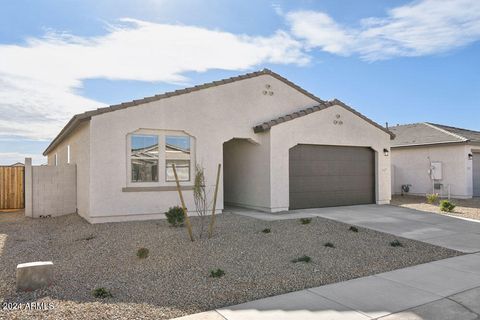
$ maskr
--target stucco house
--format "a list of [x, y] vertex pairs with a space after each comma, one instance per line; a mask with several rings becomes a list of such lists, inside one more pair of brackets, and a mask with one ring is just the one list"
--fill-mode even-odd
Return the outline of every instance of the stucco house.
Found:
[[453, 198], [472, 198], [472, 196], [480, 196], [480, 132], [431, 123], [415, 123], [417, 124], [400, 125], [389, 128], [396, 136], [392, 143], [392, 192], [399, 195], [402, 191], [402, 185], [409, 185], [409, 194], [420, 195], [437, 193], [446, 197], [449, 193]]
[[44, 152], [50, 165], [77, 164], [77, 209], [79, 214], [91, 223], [163, 218], [163, 214], [169, 207], [180, 204], [171, 167], [175, 162], [189, 211], [194, 209], [192, 187], [196, 163], [204, 167], [209, 190], [213, 188], [218, 163], [223, 166], [217, 203], [219, 213], [228, 204], [272, 212], [276, 212], [290, 209], [370, 203], [388, 204], [391, 198], [389, 142], [393, 136], [388, 130], [372, 121], [338, 100], [324, 101], [270, 70], [264, 70], [91, 111], [76, 115], [65, 126]]

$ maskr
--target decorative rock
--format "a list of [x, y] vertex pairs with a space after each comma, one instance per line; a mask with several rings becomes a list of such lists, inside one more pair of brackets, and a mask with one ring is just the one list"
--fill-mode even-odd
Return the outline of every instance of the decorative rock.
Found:
[[17, 266], [16, 277], [17, 291], [31, 291], [45, 287], [50, 286], [53, 282], [53, 262], [49, 261], [43, 262], [34, 262], [19, 264]]

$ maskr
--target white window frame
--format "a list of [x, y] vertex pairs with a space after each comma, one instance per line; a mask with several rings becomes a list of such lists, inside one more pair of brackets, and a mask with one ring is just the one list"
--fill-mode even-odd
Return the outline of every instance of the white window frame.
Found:
[[[129, 155], [130, 169], [130, 180], [132, 184], [156, 183], [160, 180], [160, 149], [160, 145], [159, 136], [156, 134], [134, 133], [132, 134], [131, 134], [129, 139], [130, 141]], [[153, 158], [145, 157], [140, 157], [137, 159], [146, 160], [156, 160], [157, 162], [157, 179], [153, 181], [134, 181], [132, 180], [132, 176], [133, 174], [131, 164], [132, 166], [131, 149], [131, 144], [132, 138], [135, 136], [156, 137], [157, 139], [157, 143], [158, 153], [156, 158], [152, 157]]]
[[58, 166], [58, 155], [59, 154], [55, 153], [54, 158], [54, 166]]
[[[196, 162], [196, 138], [193, 136], [182, 130], [151, 129], [145, 129], [141, 128], [129, 133], [126, 136], [126, 154], [125, 158], [126, 166], [126, 187], [162, 187], [160, 186], [176, 187], [176, 181], [166, 181], [166, 157], [165, 152], [166, 136], [186, 136], [190, 137], [190, 181], [181, 181], [182, 185], [187, 186], [193, 186], [194, 169], [194, 165]], [[150, 182], [136, 182], [132, 181], [131, 166], [131, 135], [158, 135], [158, 141], [159, 154], [158, 165], [158, 181]]]
[[168, 179], [167, 171], [168, 171], [166, 155], [167, 155], [166, 147], [166, 143], [167, 137], [187, 137], [189, 138], [190, 156], [188, 160], [186, 159], [170, 159], [172, 160], [183, 161], [181, 160], [189, 161], [188, 172], [188, 179], [186, 180], [178, 180], [181, 182], [188, 182], [192, 180], [192, 140], [190, 136], [186, 135], [172, 134], [168, 134], [170, 135], [164, 135], [165, 148], [163, 150], [165, 158], [164, 175], [165, 182], [175, 182], [175, 179], [169, 180]]
[[71, 160], [71, 149], [70, 145], [67, 145], [67, 164], [70, 164]]

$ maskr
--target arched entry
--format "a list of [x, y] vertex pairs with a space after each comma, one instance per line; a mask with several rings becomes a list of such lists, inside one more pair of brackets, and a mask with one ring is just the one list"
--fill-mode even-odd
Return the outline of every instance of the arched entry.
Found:
[[264, 210], [268, 208], [270, 204], [269, 184], [269, 159], [268, 146], [256, 142], [251, 139], [245, 138], [234, 138], [223, 143], [223, 159], [224, 199], [225, 206], [239, 206]]

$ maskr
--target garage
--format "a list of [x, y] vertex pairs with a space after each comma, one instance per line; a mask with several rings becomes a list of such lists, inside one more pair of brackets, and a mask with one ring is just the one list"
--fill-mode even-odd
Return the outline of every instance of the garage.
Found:
[[300, 144], [289, 149], [289, 197], [290, 209], [298, 209], [375, 203], [375, 153], [371, 148], [363, 147], [336, 146]]
[[480, 197], [480, 153], [474, 153], [473, 156], [473, 196], [476, 197]]

